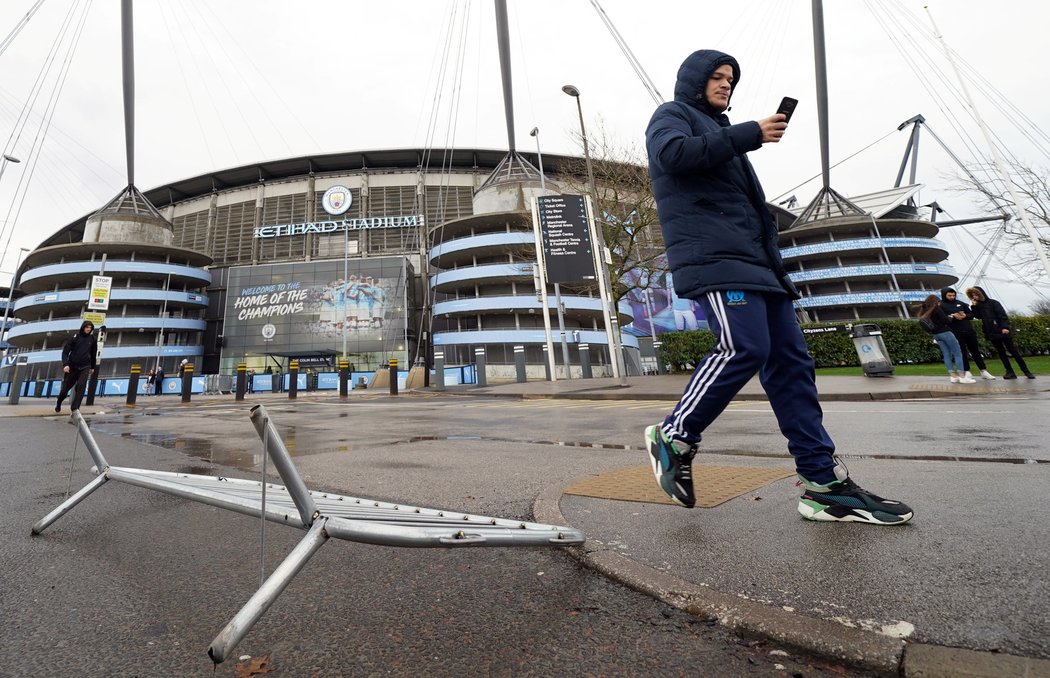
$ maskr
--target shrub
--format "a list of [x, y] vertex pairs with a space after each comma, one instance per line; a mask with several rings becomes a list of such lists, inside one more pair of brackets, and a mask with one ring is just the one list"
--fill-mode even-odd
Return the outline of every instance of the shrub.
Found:
[[[912, 364], [933, 363], [941, 360], [940, 351], [929, 333], [921, 329], [915, 320], [881, 320], [873, 323], [878, 325], [891, 360], [895, 364]], [[708, 330], [671, 332], [661, 335], [660, 359], [671, 366], [672, 371], [680, 371], [697, 364], [715, 345], [715, 335]], [[818, 334], [806, 334], [805, 338], [809, 352], [813, 357], [817, 368], [860, 365], [850, 334], [846, 332], [827, 332]], [[1012, 335], [1020, 352], [1025, 355], [1050, 354], [1050, 315], [1011, 317]], [[974, 321], [974, 328], [978, 335], [982, 351], [987, 356], [995, 356], [994, 347], [983, 337], [980, 321]], [[803, 328], [828, 326], [828, 324], [802, 324]]]

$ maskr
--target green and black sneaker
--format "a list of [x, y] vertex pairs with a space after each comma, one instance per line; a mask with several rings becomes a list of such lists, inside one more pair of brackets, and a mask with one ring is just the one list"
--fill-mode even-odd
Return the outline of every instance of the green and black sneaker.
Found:
[[913, 516], [913, 510], [901, 502], [882, 498], [861, 488], [848, 477], [823, 485], [810, 482], [800, 476], [804, 490], [799, 500], [798, 509], [803, 518], [816, 521], [858, 522], [879, 525], [897, 525], [907, 523]]
[[697, 451], [696, 445], [689, 446], [683, 451], [678, 449], [675, 444], [666, 437], [660, 425], [653, 425], [645, 428], [645, 440], [655, 478], [663, 491], [675, 502], [687, 508], [693, 508], [695, 504], [694, 490], [691, 474], [691, 462]]

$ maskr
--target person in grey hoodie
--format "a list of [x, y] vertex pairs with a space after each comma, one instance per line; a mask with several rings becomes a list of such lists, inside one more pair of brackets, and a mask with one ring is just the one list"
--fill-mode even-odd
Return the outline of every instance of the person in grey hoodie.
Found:
[[63, 380], [55, 408], [56, 413], [60, 412], [62, 403], [71, 390], [75, 390], [70, 405], [71, 412], [79, 410], [86, 388], [88, 378], [96, 367], [97, 347], [97, 340], [93, 334], [94, 326], [90, 321], [84, 321], [78, 332], [65, 343], [62, 351], [63, 373]]

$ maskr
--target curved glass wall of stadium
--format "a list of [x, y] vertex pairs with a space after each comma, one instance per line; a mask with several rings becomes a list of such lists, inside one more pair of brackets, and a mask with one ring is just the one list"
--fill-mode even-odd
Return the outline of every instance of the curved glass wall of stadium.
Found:
[[12, 313], [21, 321], [10, 330], [9, 338], [14, 354], [28, 359], [27, 380], [60, 378], [61, 351], [66, 340], [80, 328], [82, 311], [87, 307], [92, 276], [100, 273], [105, 253], [104, 274], [113, 278], [109, 309], [104, 311], [107, 333], [99, 377], [126, 376], [132, 364], [140, 365], [145, 372], [159, 364], [171, 375], [184, 357], [193, 363], [204, 353], [201, 341], [206, 326], [204, 312], [210, 300], [204, 291], [212, 277], [203, 267], [210, 262], [207, 256], [175, 247], [142, 243], [91, 242], [41, 247], [29, 254], [20, 269], [19, 286], [21, 297], [14, 303]]

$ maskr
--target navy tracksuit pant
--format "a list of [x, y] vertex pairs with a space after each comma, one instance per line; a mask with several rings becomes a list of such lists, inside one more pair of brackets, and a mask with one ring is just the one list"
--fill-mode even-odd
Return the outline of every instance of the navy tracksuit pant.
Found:
[[681, 399], [663, 424], [663, 431], [670, 438], [693, 444], [700, 442], [702, 433], [722, 412], [736, 394], [757, 372], [796, 464], [796, 471], [808, 480], [822, 484], [834, 481], [834, 444], [822, 424], [822, 412], [815, 384], [814, 364], [809, 354], [790, 299], [786, 294], [745, 291], [719, 291], [708, 293], [698, 300], [717, 339], [716, 347], [698, 365]]

